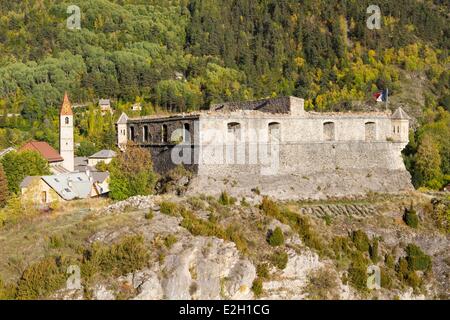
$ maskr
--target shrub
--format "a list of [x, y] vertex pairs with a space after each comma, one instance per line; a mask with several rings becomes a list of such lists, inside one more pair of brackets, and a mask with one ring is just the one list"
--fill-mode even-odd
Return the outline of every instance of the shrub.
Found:
[[178, 205], [175, 203], [167, 201], [164, 201], [160, 203], [160, 212], [167, 215], [174, 216], [178, 216], [179, 210]]
[[272, 255], [271, 260], [274, 266], [275, 265], [278, 269], [282, 270], [286, 268], [288, 261], [288, 256], [286, 252], [282, 251], [277, 251]]
[[388, 269], [384, 267], [380, 268], [381, 286], [382, 288], [391, 289], [393, 286], [393, 280], [391, 275]]
[[154, 217], [154, 213], [152, 209], [149, 210], [149, 211], [145, 213], [145, 216], [144, 216], [146, 220], [152, 220]]
[[164, 242], [165, 246], [170, 249], [177, 241], [177, 238], [173, 235], [169, 235], [165, 238]]
[[3, 300], [10, 300], [15, 299], [16, 295], [16, 287], [13, 285], [5, 285], [0, 277], [0, 301]]
[[408, 265], [408, 269], [411, 271], [421, 270], [425, 271], [430, 269], [432, 264], [431, 259], [431, 257], [427, 255], [417, 246], [413, 244], [409, 244], [406, 249], [407, 256], [406, 258]]
[[260, 208], [267, 216], [273, 217], [278, 219], [278, 218], [280, 215], [280, 210], [275, 202], [269, 198], [265, 196], [262, 201]]
[[225, 231], [225, 240], [227, 240], [231, 241], [235, 243], [238, 250], [243, 253], [247, 253], [248, 251], [248, 246], [247, 241], [240, 231], [237, 225], [230, 225]]
[[66, 274], [61, 262], [60, 258], [49, 257], [41, 260], [29, 266], [23, 273], [17, 285], [17, 292], [16, 299], [33, 299], [44, 298], [62, 287], [66, 280]]
[[268, 238], [268, 241], [271, 246], [279, 246], [284, 244], [284, 236], [282, 231], [281, 228], [277, 227], [276, 227], [274, 231], [272, 232]]
[[267, 263], [264, 263], [257, 265], [256, 272], [258, 277], [264, 279], [268, 279], [270, 275], [269, 273], [269, 269]]
[[320, 268], [309, 275], [309, 282], [305, 290], [308, 294], [309, 299], [317, 300], [334, 299], [338, 299], [339, 295], [337, 291], [338, 286], [336, 275], [332, 272], [324, 268]]
[[394, 257], [390, 254], [386, 254], [385, 257], [385, 265], [389, 268], [394, 268], [395, 266], [395, 262]]
[[147, 265], [149, 258], [149, 252], [144, 242], [144, 238], [140, 235], [135, 236], [128, 236], [122, 239], [117, 243], [109, 247], [95, 242], [90, 249], [85, 254], [84, 268], [87, 275], [92, 275], [99, 272], [106, 275], [111, 274], [117, 276], [127, 274], [136, 270], [142, 269]]
[[403, 218], [404, 222], [410, 227], [413, 228], [417, 228], [419, 223], [419, 220], [415, 210], [413, 209], [412, 204], [410, 208], [411, 209], [405, 209], [405, 214], [404, 212]]
[[406, 282], [409, 283], [407, 284], [413, 288], [418, 288], [420, 287], [422, 282], [420, 277], [419, 277], [415, 271], [410, 271], [409, 273], [408, 271], [406, 278]]
[[369, 251], [370, 257], [373, 262], [376, 263], [379, 261], [378, 250], [379, 252], [378, 245], [378, 239], [374, 239], [371, 246], [370, 245]]
[[352, 240], [355, 245], [355, 246], [359, 251], [364, 252], [369, 250], [370, 243], [368, 237], [364, 232], [360, 230], [355, 230], [357, 231], [353, 231], [352, 236]]
[[230, 196], [226, 191], [223, 191], [220, 196], [218, 202], [223, 205], [226, 206], [230, 205], [234, 205], [236, 203], [236, 199], [235, 198]]
[[408, 271], [409, 273], [408, 267], [408, 263], [406, 259], [401, 257], [397, 263], [396, 268], [395, 267], [397, 274], [398, 278], [402, 281], [404, 281], [407, 277]]
[[253, 281], [252, 290], [255, 296], [256, 297], [260, 297], [263, 293], [263, 283], [262, 279], [258, 277]]
[[350, 283], [358, 290], [363, 290], [367, 289], [367, 270], [368, 264], [367, 259], [363, 256], [361, 252], [355, 251], [352, 255], [352, 262], [350, 267], [348, 271], [349, 279]]
[[49, 237], [49, 247], [54, 249], [59, 248], [60, 248], [64, 245], [64, 241], [63, 237], [62, 237], [58, 235], [53, 235]]

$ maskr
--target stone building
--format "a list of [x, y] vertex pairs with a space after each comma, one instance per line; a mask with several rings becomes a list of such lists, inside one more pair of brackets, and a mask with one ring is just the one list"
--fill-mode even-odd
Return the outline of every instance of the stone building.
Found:
[[354, 113], [328, 113], [308, 112], [304, 110], [304, 100], [296, 97], [283, 97], [273, 99], [212, 105], [209, 111], [163, 117], [149, 117], [129, 118], [124, 113], [117, 122], [118, 146], [123, 149], [129, 140], [151, 150], [155, 168], [158, 172], [165, 172], [181, 162], [195, 173], [198, 181], [206, 186], [208, 179], [216, 181], [232, 180], [246, 188], [253, 184], [276, 184], [282, 180], [287, 184], [300, 185], [299, 193], [307, 186], [329, 189], [347, 179], [353, 189], [363, 188], [374, 191], [408, 189], [412, 185], [401, 156], [401, 151], [408, 142], [409, 118], [400, 107], [394, 114], [386, 112]]

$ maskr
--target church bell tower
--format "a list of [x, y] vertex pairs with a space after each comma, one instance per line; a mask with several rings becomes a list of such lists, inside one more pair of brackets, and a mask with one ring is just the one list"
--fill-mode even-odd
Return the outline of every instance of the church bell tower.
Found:
[[63, 167], [72, 173], [74, 170], [74, 144], [73, 121], [73, 114], [70, 102], [66, 91], [64, 98], [60, 111], [60, 145], [60, 156], [64, 159], [63, 163]]

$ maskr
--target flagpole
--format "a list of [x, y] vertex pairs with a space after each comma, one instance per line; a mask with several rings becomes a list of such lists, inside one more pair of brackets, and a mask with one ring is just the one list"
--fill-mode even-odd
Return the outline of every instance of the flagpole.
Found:
[[386, 111], [388, 110], [388, 106], [389, 92], [388, 88], [386, 88], [386, 92], [385, 105]]

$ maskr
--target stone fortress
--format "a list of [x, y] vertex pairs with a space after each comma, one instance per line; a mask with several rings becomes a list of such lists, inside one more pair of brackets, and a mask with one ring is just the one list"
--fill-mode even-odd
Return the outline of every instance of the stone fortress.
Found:
[[162, 117], [149, 117], [129, 118], [123, 113], [117, 123], [117, 141], [120, 148], [124, 149], [130, 140], [151, 151], [156, 172], [164, 173], [179, 164], [183, 164], [195, 173], [189, 190], [215, 195], [226, 189], [236, 195], [243, 196], [256, 190], [268, 195], [283, 199], [337, 197], [364, 194], [368, 192], [395, 192], [412, 189], [411, 180], [402, 160], [401, 152], [408, 142], [409, 126], [409, 116], [400, 108], [394, 112], [340, 113], [308, 112], [304, 110], [304, 100], [296, 97], [283, 97], [255, 101], [226, 103], [213, 105], [206, 111]]

